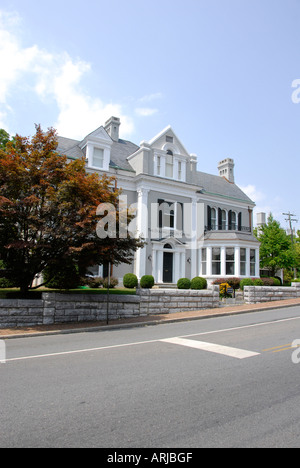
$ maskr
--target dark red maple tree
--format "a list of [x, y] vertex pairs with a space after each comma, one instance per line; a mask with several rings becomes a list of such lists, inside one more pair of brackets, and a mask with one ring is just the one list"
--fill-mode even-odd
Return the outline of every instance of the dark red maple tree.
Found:
[[[17, 135], [13, 142], [9, 141], [4, 148], [0, 148], [0, 258], [6, 267], [6, 275], [25, 292], [31, 288], [35, 276], [43, 271], [46, 267], [55, 265], [62, 269], [66, 259], [73, 259], [83, 274], [88, 267], [95, 264], [102, 264], [108, 261], [114, 264], [132, 262], [134, 252], [143, 245], [142, 241], [131, 236], [99, 238], [95, 232], [99, 218], [95, 212], [100, 203], [109, 203], [115, 206], [116, 223], [118, 227], [119, 217], [118, 199], [121, 191], [116, 189], [113, 177], [101, 176], [95, 173], [87, 173], [84, 159], [71, 161], [57, 152], [57, 133], [52, 127], [45, 132], [37, 125], [35, 134], [31, 139]], [[133, 215], [127, 214], [128, 224], [131, 220]]]

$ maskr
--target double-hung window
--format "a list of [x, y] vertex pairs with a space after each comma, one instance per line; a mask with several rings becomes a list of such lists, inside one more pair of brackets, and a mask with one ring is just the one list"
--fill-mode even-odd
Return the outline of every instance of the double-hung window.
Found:
[[173, 178], [173, 155], [172, 151], [168, 150], [166, 155], [166, 159], [165, 172], [166, 177], [171, 178]]
[[215, 248], [212, 248], [212, 274], [215, 275], [220, 275], [221, 273], [221, 248], [217, 247], [213, 247]]
[[246, 274], [246, 248], [240, 248], [240, 274], [241, 276], [245, 276]]
[[231, 248], [226, 248], [226, 275], [234, 275], [235, 271], [235, 249], [230, 247]]
[[104, 164], [104, 150], [99, 148], [94, 148], [93, 153], [93, 159], [92, 163], [93, 167], [97, 168], [102, 169]]
[[251, 276], [255, 276], [256, 264], [256, 253], [255, 249], [250, 249], [250, 274]]

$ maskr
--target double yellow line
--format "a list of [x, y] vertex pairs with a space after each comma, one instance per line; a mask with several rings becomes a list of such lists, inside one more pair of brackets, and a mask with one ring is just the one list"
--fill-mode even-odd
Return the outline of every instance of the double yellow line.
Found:
[[[264, 349], [263, 352], [270, 352], [275, 353], [291, 349], [296, 349], [296, 347], [291, 345], [294, 343], [288, 343], [290, 344], [286, 344], [271, 348]], [[298, 345], [297, 347], [299, 347]]]

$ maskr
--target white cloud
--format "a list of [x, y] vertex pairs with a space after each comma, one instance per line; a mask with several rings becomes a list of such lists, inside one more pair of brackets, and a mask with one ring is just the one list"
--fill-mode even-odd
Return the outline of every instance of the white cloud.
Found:
[[154, 100], [161, 99], [163, 96], [163, 94], [159, 92], [157, 93], [155, 93], [146, 95], [139, 99], [140, 102], [152, 102]]
[[273, 201], [274, 205], [269, 204], [267, 198], [266, 194], [256, 188], [256, 186], [250, 184], [246, 186], [240, 186], [241, 190], [253, 201], [254, 201], [256, 205], [254, 209], [254, 225], [257, 221], [257, 213], [266, 213], [267, 217], [271, 212], [275, 218], [280, 218], [281, 214], [278, 210], [278, 205], [280, 202], [280, 197], [275, 197]]
[[158, 112], [158, 109], [152, 108], [136, 108], [135, 111], [138, 116], [146, 117], [151, 116]]
[[248, 184], [250, 185], [244, 186], [240, 186], [241, 190], [253, 201], [256, 203], [259, 202], [263, 201], [265, 198], [265, 194], [258, 190], [257, 189], [254, 185]]
[[129, 136], [133, 131], [134, 127], [132, 119], [123, 113], [121, 104], [104, 103], [99, 99], [89, 95], [81, 89], [81, 82], [85, 75], [91, 71], [91, 64], [79, 59], [74, 59], [65, 52], [55, 53], [41, 49], [37, 44], [30, 47], [24, 47], [19, 37], [20, 19], [17, 14], [9, 14], [0, 10], [0, 63], [3, 64], [0, 74], [0, 126], [8, 128], [5, 124], [8, 115], [12, 110], [9, 104], [10, 98], [13, 94], [16, 86], [22, 82], [23, 87], [29, 87], [41, 101], [56, 105], [58, 114], [56, 120], [53, 125], [61, 135], [72, 138], [81, 138], [104, 123], [110, 116], [115, 115], [121, 118], [122, 125], [121, 129], [122, 135]]

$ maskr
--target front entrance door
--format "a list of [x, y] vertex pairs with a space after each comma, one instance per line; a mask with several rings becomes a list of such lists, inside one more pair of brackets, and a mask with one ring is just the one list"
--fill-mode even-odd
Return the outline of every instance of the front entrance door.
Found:
[[172, 283], [173, 281], [173, 253], [169, 252], [164, 252], [163, 257], [163, 282], [166, 283]]

